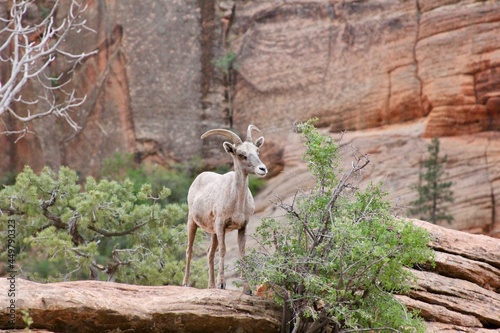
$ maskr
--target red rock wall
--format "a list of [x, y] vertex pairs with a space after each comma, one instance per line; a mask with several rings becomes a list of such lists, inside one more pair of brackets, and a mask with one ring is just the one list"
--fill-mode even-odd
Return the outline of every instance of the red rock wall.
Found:
[[283, 3], [276, 1], [253, 1], [237, 3], [233, 46], [238, 54], [239, 76], [235, 106], [241, 122], [265, 118], [273, 125], [290, 120], [303, 120], [315, 115], [333, 131], [362, 129], [427, 117], [427, 123], [423, 135], [429, 137], [467, 134], [490, 130], [498, 130], [499, 104], [498, 100], [500, 93], [498, 70], [500, 63], [500, 3], [496, 1], [385, 1], [290, 1]]
[[[288, 160], [290, 145], [283, 138], [290, 133], [293, 121], [319, 116], [319, 125], [333, 132], [348, 130], [366, 139], [364, 132], [378, 127], [378, 137], [387, 136], [384, 149], [376, 142], [364, 141], [360, 144], [368, 151], [384, 151], [377, 163], [390, 167], [390, 161], [397, 161], [399, 135], [413, 147], [405, 163], [410, 166], [402, 174], [394, 165], [390, 172], [379, 171], [392, 193], [407, 193], [413, 175], [419, 173], [416, 162], [425, 152], [421, 138], [453, 136], [456, 140], [443, 145], [443, 152], [454, 156], [450, 179], [458, 184], [454, 193], [461, 193], [455, 209], [458, 229], [478, 231], [500, 230], [500, 212], [497, 136], [500, 129], [500, 2], [463, 0], [375, 1], [235, 1], [233, 12], [226, 10], [234, 4], [229, 0], [176, 1], [88, 0], [87, 23], [96, 33], [69, 36], [66, 47], [74, 52], [100, 50], [78, 67], [74, 85], [87, 100], [75, 118], [83, 129], [75, 133], [59, 119], [47, 119], [34, 122], [30, 128], [36, 132], [14, 145], [12, 136], [0, 138], [3, 155], [0, 165], [0, 175], [28, 164], [34, 167], [68, 165], [84, 174], [96, 174], [104, 159], [119, 151], [135, 152], [140, 160], [164, 164], [201, 155], [212, 162], [231, 161], [222, 153], [219, 140], [200, 141], [199, 136], [206, 129], [233, 125], [236, 131], [243, 132], [249, 122], [257, 125], [266, 137], [264, 159], [274, 176], [293, 161]], [[227, 47], [237, 53], [235, 81], [228, 83], [212, 63], [224, 55]], [[37, 86], [27, 86], [25, 94], [36, 92]], [[468, 201], [469, 192], [482, 199]], [[55, 69], [64, 69], [64, 63], [55, 63]], [[6, 15], [6, 7], [0, 4], [1, 15]], [[484, 136], [474, 137], [483, 132], [489, 132]]]
[[[1, 171], [20, 170], [26, 163], [38, 170], [45, 164], [57, 169], [61, 165], [68, 165], [84, 174], [95, 174], [101, 167], [102, 160], [118, 152], [137, 153], [141, 159], [162, 163], [173, 160], [181, 160], [200, 153], [201, 143], [199, 139], [201, 109], [200, 18], [200, 9], [196, 0], [172, 3], [168, 1], [141, 1], [87, 0], [88, 7], [84, 14], [88, 27], [94, 30], [68, 36], [65, 48], [75, 53], [99, 50], [98, 54], [87, 58], [77, 69], [72, 84], [80, 96], [86, 96], [86, 102], [73, 116], [82, 129], [76, 133], [60, 119], [49, 118], [31, 123], [30, 128], [37, 134], [28, 136], [16, 144], [13, 137], [5, 138], [4, 150], [11, 158], [1, 164]], [[51, 70], [58, 72], [65, 69], [65, 62], [55, 62]], [[35, 85], [25, 87], [25, 95], [40, 88]], [[65, 12], [68, 1], [63, 1], [59, 11], [61, 15]], [[21, 112], [26, 107], [18, 104], [17, 109]], [[4, 116], [5, 122], [11, 120]]]

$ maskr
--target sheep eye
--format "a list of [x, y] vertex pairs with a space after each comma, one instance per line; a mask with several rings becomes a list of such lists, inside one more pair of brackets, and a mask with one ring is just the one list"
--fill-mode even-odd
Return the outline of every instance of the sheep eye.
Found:
[[243, 160], [246, 160], [247, 158], [247, 156], [242, 154], [239, 154], [238, 157]]

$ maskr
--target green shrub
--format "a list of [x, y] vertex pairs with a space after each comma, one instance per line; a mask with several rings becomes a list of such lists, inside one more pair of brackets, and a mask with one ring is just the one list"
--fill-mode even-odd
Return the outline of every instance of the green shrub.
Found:
[[[17, 177], [15, 184], [0, 190], [0, 209], [2, 210], [0, 232], [5, 245], [7, 237], [7, 220], [15, 220], [16, 261], [25, 277], [39, 281], [55, 281], [88, 278], [114, 280], [127, 283], [152, 285], [163, 284], [180, 284], [184, 267], [184, 255], [186, 240], [185, 226], [175, 222], [186, 218], [188, 207], [184, 204], [159, 204], [171, 194], [168, 188], [161, 189], [157, 195], [153, 195], [152, 185], [144, 184], [138, 191], [130, 180], [119, 181], [99, 180], [88, 177], [83, 187], [79, 182], [76, 172], [63, 166], [58, 173], [46, 168], [38, 175], [27, 166]], [[199, 264], [194, 267], [200, 277], [207, 276]], [[3, 252], [3, 261], [8, 260]]]
[[155, 196], [165, 187], [169, 188], [173, 191], [168, 198], [168, 202], [187, 203], [187, 195], [189, 187], [196, 176], [203, 171], [203, 165], [201, 159], [196, 157], [190, 160], [185, 163], [173, 164], [168, 169], [157, 165], [150, 165], [135, 163], [133, 154], [125, 153], [115, 153], [112, 158], [108, 158], [104, 160], [101, 173], [101, 177], [110, 180], [123, 181], [128, 178], [133, 184], [134, 192], [137, 193], [143, 184], [151, 184], [153, 193]]
[[323, 332], [327, 327], [334, 332], [364, 330], [371, 329], [404, 332], [424, 332], [423, 322], [396, 300], [392, 295], [409, 291], [413, 279], [411, 273], [405, 268], [432, 260], [432, 252], [427, 246], [429, 239], [427, 232], [408, 222], [395, 218], [391, 213], [391, 208], [380, 185], [371, 184], [365, 189], [359, 189], [359, 173], [369, 162], [366, 156], [355, 152], [352, 168], [340, 176], [338, 147], [329, 136], [323, 135], [309, 122], [297, 126], [305, 140], [306, 151], [303, 157], [316, 181], [316, 187], [299, 191], [290, 204], [285, 202], [278, 204], [287, 213], [283, 219], [265, 218], [255, 234], [261, 246], [249, 252], [244, 261], [240, 263], [246, 277], [253, 286], [264, 283], [269, 283], [276, 300], [288, 311], [293, 332]]

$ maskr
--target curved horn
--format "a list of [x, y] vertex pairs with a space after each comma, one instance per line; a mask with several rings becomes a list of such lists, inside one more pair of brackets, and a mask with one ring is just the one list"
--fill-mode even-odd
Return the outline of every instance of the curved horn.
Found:
[[211, 135], [220, 135], [225, 137], [232, 141], [235, 144], [240, 144], [242, 141], [240, 137], [233, 132], [225, 129], [214, 129], [206, 132], [201, 136], [201, 139], [205, 139], [207, 137]]
[[260, 132], [260, 130], [255, 126], [251, 124], [251, 125], [248, 126], [247, 132], [247, 136], [246, 140], [249, 142], [251, 142], [253, 141], [252, 136], [252, 130], [254, 130], [258, 132]]

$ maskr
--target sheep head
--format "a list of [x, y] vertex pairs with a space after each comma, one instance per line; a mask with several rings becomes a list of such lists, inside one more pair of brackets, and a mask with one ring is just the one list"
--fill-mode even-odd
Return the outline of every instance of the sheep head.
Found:
[[261, 135], [254, 143], [252, 137], [252, 131], [261, 132], [255, 125], [249, 125], [247, 131], [247, 137], [246, 141], [242, 141], [238, 135], [231, 131], [224, 129], [215, 129], [205, 132], [201, 137], [202, 140], [211, 135], [221, 135], [232, 141], [230, 142], [224, 142], [223, 146], [226, 152], [232, 156], [236, 167], [236, 163], [240, 169], [247, 174], [254, 174], [260, 177], [266, 176], [267, 172], [267, 168], [260, 160], [259, 156], [260, 148], [264, 144], [264, 139]]

